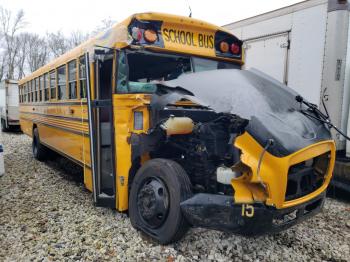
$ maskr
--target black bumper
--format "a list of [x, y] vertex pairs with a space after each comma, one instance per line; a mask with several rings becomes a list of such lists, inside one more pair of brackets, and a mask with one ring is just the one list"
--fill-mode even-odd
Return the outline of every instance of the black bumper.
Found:
[[201, 193], [195, 195], [191, 198], [181, 203], [181, 209], [188, 222], [195, 227], [202, 227], [248, 235], [259, 235], [278, 232], [296, 224], [317, 213], [322, 209], [325, 198], [325, 192], [318, 196], [300, 205], [289, 208], [279, 209], [264, 205], [263, 203], [256, 203], [249, 205], [234, 203], [233, 197], [229, 196], [210, 194], [205, 194]]

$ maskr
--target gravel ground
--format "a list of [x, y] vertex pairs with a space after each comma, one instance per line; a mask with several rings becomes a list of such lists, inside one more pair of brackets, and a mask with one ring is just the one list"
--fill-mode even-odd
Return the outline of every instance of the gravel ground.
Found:
[[31, 141], [27, 136], [20, 134], [3, 134], [3, 141], [5, 149], [5, 157], [6, 175], [0, 179], [0, 261], [23, 261], [32, 260], [49, 261], [53, 260], [66, 261], [76, 260], [87, 261], [115, 260], [130, 261], [151, 261], [155, 260], [170, 261], [242, 261], [310, 261], [350, 261], [350, 204], [328, 198], [323, 213], [284, 232], [271, 236], [248, 238], [226, 233], [203, 229], [191, 229], [181, 242], [166, 246], [157, 245], [142, 237], [131, 225], [127, 216], [106, 208], [93, 207], [91, 194], [84, 188], [81, 176], [75, 167], [60, 158], [57, 162], [41, 163], [33, 159], [31, 152]]

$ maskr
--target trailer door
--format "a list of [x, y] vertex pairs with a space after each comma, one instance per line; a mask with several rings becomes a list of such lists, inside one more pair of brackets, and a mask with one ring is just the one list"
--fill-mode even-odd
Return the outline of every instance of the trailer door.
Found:
[[282, 33], [266, 36], [259, 37], [251, 39], [244, 41], [245, 55], [245, 62], [244, 69], [255, 68], [273, 77], [279, 81], [287, 84], [288, 80], [288, 61], [289, 39], [289, 32]]

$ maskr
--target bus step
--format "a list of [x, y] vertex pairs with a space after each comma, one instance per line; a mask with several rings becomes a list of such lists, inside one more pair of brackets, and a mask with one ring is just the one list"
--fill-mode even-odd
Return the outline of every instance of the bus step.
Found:
[[115, 207], [115, 195], [108, 195], [104, 193], [102, 193], [98, 195], [97, 200], [95, 204], [96, 206], [103, 207]]

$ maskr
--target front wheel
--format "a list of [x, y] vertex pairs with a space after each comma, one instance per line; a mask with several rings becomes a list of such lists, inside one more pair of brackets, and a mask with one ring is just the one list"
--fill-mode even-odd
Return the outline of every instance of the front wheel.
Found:
[[168, 244], [177, 241], [187, 232], [189, 225], [181, 211], [180, 203], [192, 196], [190, 180], [182, 167], [177, 163], [173, 161], [164, 159], [152, 159], [143, 165], [136, 174], [131, 187], [129, 202], [129, 214], [132, 225], [137, 229], [148, 235], [161, 244]]

